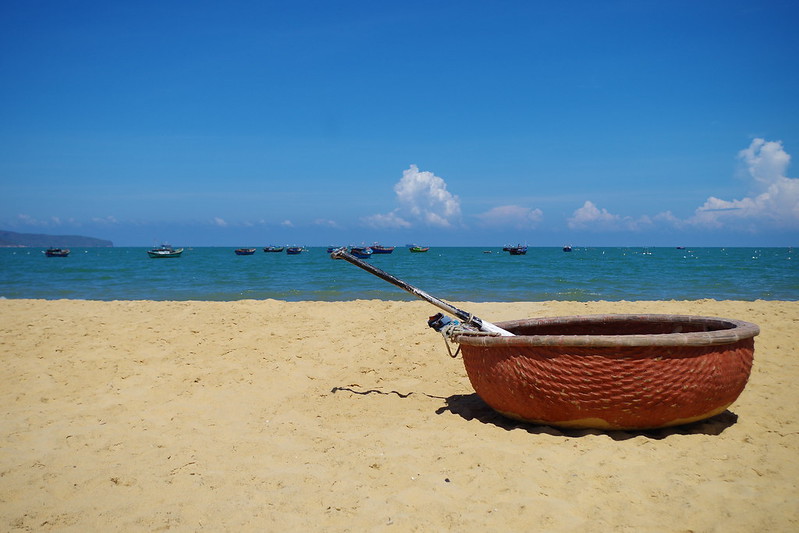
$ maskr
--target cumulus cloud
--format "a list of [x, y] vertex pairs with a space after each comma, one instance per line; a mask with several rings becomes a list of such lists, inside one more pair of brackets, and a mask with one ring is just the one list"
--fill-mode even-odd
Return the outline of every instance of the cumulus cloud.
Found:
[[280, 223], [281, 226], [286, 227], [294, 227], [294, 225], [290, 220], [286, 219]]
[[766, 221], [778, 226], [791, 226], [796, 227], [799, 222], [799, 179], [785, 177], [791, 156], [785, 152], [781, 141], [771, 142], [758, 138], [753, 140], [749, 147], [739, 152], [738, 157], [746, 173], [749, 176], [753, 195], [741, 199], [725, 200], [710, 196], [703, 205], [696, 209], [694, 216], [688, 221], [693, 224], [714, 227], [721, 227], [727, 224], [743, 221]]
[[223, 219], [219, 217], [214, 217], [213, 220], [213, 224], [220, 227], [227, 227], [228, 223]]
[[448, 191], [446, 182], [441, 178], [428, 171], [420, 171], [416, 165], [411, 165], [409, 169], [405, 170], [402, 178], [394, 187], [397, 198], [401, 206], [409, 211], [414, 217], [422, 219], [430, 225], [436, 226], [449, 227], [460, 217], [460, 203], [459, 198]]
[[567, 224], [570, 229], [580, 229], [607, 230], [615, 231], [626, 230], [636, 231], [641, 230], [652, 225], [652, 220], [649, 216], [644, 216], [637, 218], [626, 216], [622, 216], [608, 212], [606, 209], [597, 207], [592, 201], [586, 201], [583, 206], [574, 211], [571, 217], [567, 220]]
[[605, 225], [612, 225], [616, 223], [620, 220], [620, 216], [609, 213], [606, 209], [600, 209], [590, 201], [586, 201], [582, 207], [575, 210], [572, 216], [567, 221], [568, 227], [572, 229], [580, 229], [598, 223]]
[[403, 172], [402, 178], [394, 186], [394, 190], [399, 207], [387, 214], [377, 214], [366, 217], [362, 220], [368, 225], [380, 227], [407, 228], [418, 222], [425, 225], [446, 228], [458, 225], [461, 217], [460, 201], [458, 197], [447, 190], [447, 183], [443, 179], [428, 171], [420, 171], [416, 165], [412, 165]]
[[757, 138], [752, 141], [749, 147], [739, 152], [738, 157], [745, 166], [746, 170], [753, 179], [767, 186], [772, 184], [776, 180], [785, 175], [788, 166], [790, 162], [790, 155], [785, 152], [781, 141], [772, 142], [768, 142], [761, 138]]
[[535, 209], [512, 205], [506, 205], [493, 208], [477, 216], [483, 226], [488, 227], [510, 227], [518, 229], [527, 229], [534, 228], [543, 218], [543, 211], [539, 209]]
[[751, 194], [742, 198], [729, 200], [711, 196], [687, 218], [679, 218], [670, 211], [660, 213], [652, 217], [644, 216], [636, 218], [614, 214], [588, 201], [573, 213], [567, 222], [569, 229], [587, 229], [599, 231], [643, 230], [659, 225], [685, 230], [693, 227], [755, 231], [770, 228], [799, 228], [799, 179], [786, 177], [791, 158], [784, 148], [781, 141], [768, 141], [758, 138], [753, 140], [749, 146], [737, 153], [742, 175], [747, 180]]

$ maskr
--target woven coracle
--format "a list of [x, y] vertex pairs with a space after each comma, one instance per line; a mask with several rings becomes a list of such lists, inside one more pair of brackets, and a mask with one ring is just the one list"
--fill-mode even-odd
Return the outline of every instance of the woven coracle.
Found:
[[493, 409], [509, 417], [533, 423], [572, 428], [625, 429], [650, 429], [684, 424], [708, 418], [722, 412], [735, 401], [743, 390], [750, 374], [754, 351], [754, 337], [760, 333], [757, 325], [737, 320], [683, 315], [592, 315], [515, 320], [496, 324], [516, 336], [485, 336], [457, 335], [452, 339], [460, 344], [466, 371], [476, 393]]

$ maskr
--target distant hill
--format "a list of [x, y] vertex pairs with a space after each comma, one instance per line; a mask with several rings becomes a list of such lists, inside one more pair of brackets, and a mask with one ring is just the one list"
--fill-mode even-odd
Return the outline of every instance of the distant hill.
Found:
[[0, 247], [74, 247], [78, 248], [85, 247], [113, 247], [112, 241], [83, 236], [71, 235], [57, 235], [37, 234], [19, 233], [0, 230]]

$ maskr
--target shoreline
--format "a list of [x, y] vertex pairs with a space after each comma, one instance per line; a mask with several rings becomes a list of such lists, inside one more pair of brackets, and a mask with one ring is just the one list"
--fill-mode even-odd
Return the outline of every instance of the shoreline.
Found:
[[288, 528], [295, 530], [529, 530], [532, 524], [549, 531], [652, 530], [742, 531], [798, 529], [799, 429], [799, 302], [771, 300], [451, 302], [491, 322], [538, 316], [626, 313], [692, 314], [744, 320], [760, 325], [751, 379], [737, 401], [722, 415], [688, 426], [645, 432], [569, 431], [514, 422], [494, 413], [474, 394], [461, 361], [449, 358], [441, 336], [426, 326], [426, 319], [438, 309], [423, 301], [354, 300], [333, 302], [265, 300], [209, 301], [116, 301], [0, 299], [0, 353], [3, 378], [0, 471], [0, 524], [4, 530], [76, 531], [112, 529], [253, 530]]

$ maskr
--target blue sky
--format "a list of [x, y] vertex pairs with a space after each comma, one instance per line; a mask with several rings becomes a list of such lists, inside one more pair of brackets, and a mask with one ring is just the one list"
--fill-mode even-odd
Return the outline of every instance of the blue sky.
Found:
[[368, 243], [490, 246], [517, 241], [535, 245], [622, 246], [799, 246], [799, 172], [789, 163], [799, 152], [799, 6], [795, 1], [473, 1], [375, 2], [328, 1], [128, 2], [5, 0], [0, 11], [0, 229], [22, 232], [86, 235], [109, 239], [119, 246], [153, 244], [247, 246], [290, 243], [312, 245]]

